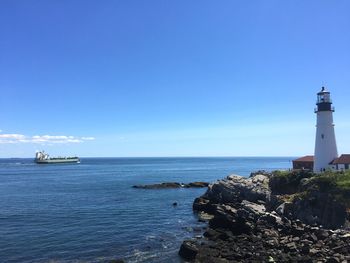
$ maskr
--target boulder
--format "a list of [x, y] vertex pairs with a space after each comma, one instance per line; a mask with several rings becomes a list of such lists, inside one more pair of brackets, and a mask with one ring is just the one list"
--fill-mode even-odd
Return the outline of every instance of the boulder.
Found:
[[197, 244], [195, 241], [191, 240], [185, 240], [182, 244], [179, 251], [179, 254], [183, 259], [188, 260], [194, 260], [198, 252], [198, 249]]
[[256, 202], [259, 200], [266, 202], [270, 199], [270, 191], [268, 185], [269, 178], [264, 175], [257, 175], [251, 178], [247, 178], [235, 175], [229, 175], [226, 180], [221, 180], [213, 184], [210, 184], [207, 191], [204, 196], [214, 202], [223, 203], [238, 202], [236, 201], [246, 200], [252, 202]]

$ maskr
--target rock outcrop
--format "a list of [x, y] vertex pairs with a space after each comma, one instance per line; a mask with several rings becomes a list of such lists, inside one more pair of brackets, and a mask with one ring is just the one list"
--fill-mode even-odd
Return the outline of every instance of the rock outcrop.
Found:
[[294, 198], [293, 202], [288, 205], [288, 209], [284, 212], [289, 215], [293, 218], [297, 218], [308, 224], [315, 225], [313, 224], [321, 225], [327, 228], [335, 229], [348, 224], [348, 217], [345, 205], [334, 199], [334, 197], [328, 193], [316, 192], [317, 191], [312, 191], [307, 193], [303, 196]]
[[155, 184], [145, 185], [134, 185], [133, 188], [148, 189], [159, 189], [178, 188], [196, 188], [207, 187], [209, 184], [206, 182], [196, 182], [186, 183], [170, 182], [166, 182], [164, 183]]
[[[184, 259], [195, 262], [345, 262], [350, 261], [350, 232], [344, 229], [333, 230], [322, 227], [316, 219], [313, 225], [305, 223], [310, 221], [309, 216], [318, 214], [334, 228], [342, 227], [346, 219], [346, 212], [344, 215], [340, 203], [327, 196], [315, 196], [316, 200], [325, 206], [323, 210], [318, 210], [320, 205], [313, 206], [312, 204], [315, 200], [306, 199], [299, 196], [294, 200], [286, 200], [286, 196], [274, 194], [269, 185], [271, 174], [254, 174], [249, 179], [233, 175], [209, 185], [206, 194], [194, 200], [193, 209], [203, 218], [208, 220], [208, 227], [200, 241], [190, 240], [184, 241], [179, 252]], [[286, 188], [281, 190], [293, 192], [298, 186], [294, 185], [291, 189]]]
[[244, 200], [255, 202], [259, 200], [265, 202], [270, 199], [270, 191], [268, 185], [268, 177], [261, 175], [257, 175], [253, 177], [249, 178], [245, 178], [240, 176], [232, 175], [228, 176], [226, 180], [220, 180], [216, 183], [209, 185], [208, 190], [205, 194], [204, 197], [209, 199], [213, 201], [222, 203], [229, 202], [227, 203], [234, 202]]

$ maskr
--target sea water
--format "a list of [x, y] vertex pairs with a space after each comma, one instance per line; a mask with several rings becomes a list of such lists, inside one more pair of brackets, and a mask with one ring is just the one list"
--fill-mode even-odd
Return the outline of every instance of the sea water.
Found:
[[[192, 210], [193, 200], [205, 192], [206, 188], [170, 189], [151, 190], [131, 188], [134, 185], [167, 182], [184, 182], [204, 181], [212, 182], [232, 174], [247, 176], [253, 171], [283, 169], [291, 168], [291, 157], [276, 158], [227, 157], [223, 158], [82, 158], [81, 164], [35, 164], [32, 159], [0, 159], [0, 262], [107, 262], [113, 259], [123, 259], [127, 262], [182, 262], [177, 253], [183, 240], [197, 236], [204, 223], [199, 223]], [[172, 206], [175, 201], [178, 206]]]

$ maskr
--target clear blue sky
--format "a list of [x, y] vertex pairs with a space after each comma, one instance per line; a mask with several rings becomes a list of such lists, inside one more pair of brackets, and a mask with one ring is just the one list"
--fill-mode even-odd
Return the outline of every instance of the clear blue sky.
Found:
[[317, 93], [324, 84], [331, 92], [336, 110], [334, 117], [339, 153], [350, 153], [350, 14], [350, 1], [291, 0], [287, 1], [217, 1], [159, 0], [141, 1], [31, 0], [1, 0], [0, 8], [0, 157], [33, 157], [35, 150], [44, 149], [52, 154], [77, 154], [81, 156], [295, 156], [313, 153], [316, 117], [313, 111]]

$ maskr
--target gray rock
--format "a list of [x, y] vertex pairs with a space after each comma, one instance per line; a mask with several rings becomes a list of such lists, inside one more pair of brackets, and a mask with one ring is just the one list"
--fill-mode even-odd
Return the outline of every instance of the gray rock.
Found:
[[[339, 262], [350, 260], [350, 235], [348, 231], [324, 229], [320, 224], [326, 221], [336, 223], [339, 207], [331, 208], [326, 213], [322, 207], [323, 203], [329, 208], [333, 201], [325, 196], [320, 195], [321, 199], [317, 200], [318, 196], [316, 192], [310, 195], [278, 196], [272, 194], [268, 186], [269, 176], [257, 174], [249, 179], [233, 175], [209, 185], [208, 189], [202, 197], [196, 199], [193, 205], [194, 210], [209, 216], [209, 225], [204, 234], [202, 239], [198, 239], [196, 243], [192, 241], [188, 241], [181, 246], [182, 253], [186, 254], [184, 258], [193, 262], [266, 262], [272, 259], [276, 262]], [[313, 221], [313, 225], [304, 224]], [[286, 203], [285, 200], [292, 200]]]
[[244, 199], [241, 203], [242, 207], [251, 213], [257, 216], [261, 216], [265, 214], [266, 210], [265, 206], [260, 204], [258, 204], [245, 200]]
[[206, 193], [204, 196], [209, 199], [220, 203], [235, 202], [241, 200], [246, 200], [252, 202], [256, 202], [259, 200], [266, 202], [270, 199], [270, 191], [268, 187], [268, 183], [269, 177], [262, 175], [257, 175], [251, 178], [247, 178], [235, 175], [229, 175], [226, 180], [221, 180], [213, 184], [210, 184]]
[[316, 191], [311, 191], [313, 192], [308, 192], [307, 196], [302, 198], [298, 198], [293, 201], [292, 206], [289, 210], [294, 218], [299, 218], [304, 222], [311, 225], [315, 224], [319, 225], [323, 225], [324, 227], [333, 229], [341, 227], [346, 223], [347, 215], [345, 206], [333, 199], [329, 194]]
[[276, 208], [276, 212], [280, 215], [284, 215], [285, 207], [285, 203], [283, 203]]
[[198, 252], [197, 242], [191, 240], [187, 240], [182, 243], [182, 244], [179, 251], [179, 255], [183, 258], [187, 260], [194, 260]]
[[207, 187], [209, 184], [206, 182], [193, 182], [185, 184], [176, 182], [164, 182], [164, 183], [145, 185], [134, 185], [133, 188], [148, 189], [159, 189], [178, 188], [192, 188]]

